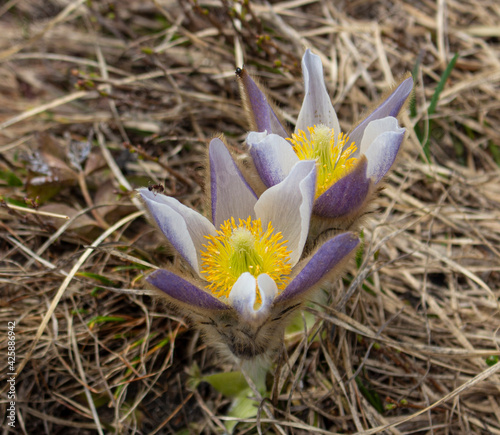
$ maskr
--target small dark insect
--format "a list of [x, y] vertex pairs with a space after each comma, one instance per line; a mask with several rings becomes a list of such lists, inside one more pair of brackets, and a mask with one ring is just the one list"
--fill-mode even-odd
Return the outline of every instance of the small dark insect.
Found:
[[165, 189], [163, 185], [161, 184], [154, 184], [156, 185], [152, 185], [148, 186], [148, 190], [154, 192], [155, 194], [159, 193], [163, 193]]
[[241, 68], [237, 67], [235, 71], [235, 73], [237, 76], [241, 76], [242, 72], [243, 72]]

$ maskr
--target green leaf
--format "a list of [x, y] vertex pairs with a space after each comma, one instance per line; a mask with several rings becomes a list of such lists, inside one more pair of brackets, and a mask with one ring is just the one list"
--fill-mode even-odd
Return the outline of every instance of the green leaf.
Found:
[[92, 289], [91, 293], [90, 293], [92, 297], [98, 297], [100, 292], [105, 290], [102, 288], [97, 286]]
[[491, 367], [499, 362], [499, 356], [497, 355], [490, 355], [490, 356], [486, 358], [486, 364]]
[[87, 314], [88, 312], [88, 310], [83, 308], [80, 308], [75, 310], [75, 309], [70, 312], [72, 315], [83, 314]]
[[438, 103], [440, 94], [444, 89], [446, 83], [454, 67], [459, 56], [459, 53], [456, 53], [451, 60], [444, 71], [431, 99], [431, 101], [428, 110], [428, 115], [430, 116], [434, 114]]
[[429, 164], [431, 162], [430, 145], [430, 138], [431, 126], [432, 122], [430, 118], [435, 112], [439, 99], [440, 95], [444, 89], [446, 83], [454, 67], [459, 56], [459, 53], [456, 53], [451, 60], [443, 73], [431, 99], [429, 107], [427, 112], [428, 112], [429, 121], [428, 122], [428, 138], [426, 142], [423, 146], [423, 150]]
[[[133, 349], [138, 346], [142, 345], [146, 338], [147, 337], [144, 337], [137, 340], [130, 345], [130, 349]], [[156, 332], [152, 332], [154, 333], [149, 334], [147, 338], [149, 340], [151, 340], [159, 334]]]
[[361, 267], [363, 261], [364, 249], [364, 234], [363, 229], [360, 233], [360, 243], [359, 247], [356, 252], [355, 257], [356, 265], [358, 269]]
[[97, 324], [112, 322], [116, 322], [121, 323], [126, 321], [127, 320], [123, 317], [115, 316], [97, 316], [93, 318], [87, 323], [90, 328]]
[[6, 181], [7, 185], [10, 187], [19, 187], [23, 186], [23, 183], [13, 172], [9, 171], [1, 171], [0, 169], [0, 179]]
[[112, 269], [114, 270], [112, 271], [117, 272], [131, 270], [146, 270], [150, 268], [145, 265], [135, 263], [131, 265], [119, 266], [118, 266]]
[[0, 200], [4, 200], [7, 204], [11, 204], [20, 207], [24, 207], [24, 208], [32, 210], [31, 208], [26, 206], [26, 202], [20, 200], [8, 198], [1, 196], [0, 195]]
[[[234, 400], [228, 413], [228, 416], [243, 419], [251, 418], [257, 416], [259, 403], [249, 397], [252, 393], [249, 387], [244, 395], [242, 395]], [[238, 423], [237, 421], [227, 421], [225, 424], [227, 431], [231, 434]]]
[[[301, 311], [293, 316], [292, 320], [287, 327], [285, 331], [285, 336], [293, 335], [299, 333], [303, 333], [305, 330], [304, 325], [309, 332], [315, 322], [315, 317], [312, 313], [305, 311]], [[304, 323], [304, 318], [305, 320], [305, 326]]]
[[98, 274], [89, 272], [79, 272], [75, 274], [78, 276], [89, 278], [99, 282], [104, 285], [112, 287], [114, 287], [118, 285], [113, 281], [108, 278]]
[[356, 382], [360, 391], [363, 395], [374, 408], [381, 414], [384, 412], [384, 406], [382, 401], [378, 393], [374, 390], [365, 386], [359, 376], [355, 378]]
[[242, 373], [238, 371], [233, 372], [219, 373], [201, 377], [201, 381], [207, 382], [219, 392], [225, 396], [230, 397], [236, 397], [250, 389]]
[[500, 166], [500, 147], [497, 145], [490, 141], [489, 140], [488, 148], [490, 151], [497, 165]]

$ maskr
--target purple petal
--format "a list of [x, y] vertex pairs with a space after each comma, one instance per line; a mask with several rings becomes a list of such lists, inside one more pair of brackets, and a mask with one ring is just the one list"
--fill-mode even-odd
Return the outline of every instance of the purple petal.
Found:
[[266, 187], [270, 187], [284, 180], [289, 173], [294, 164], [299, 160], [290, 143], [278, 135], [273, 134], [269, 135], [262, 133], [251, 132], [247, 137], [246, 141], [249, 147], [249, 151], [259, 175]]
[[284, 181], [266, 190], [261, 196], [255, 206], [256, 216], [261, 219], [263, 229], [267, 228], [268, 223], [271, 222], [275, 232], [282, 232], [283, 240], [287, 240], [286, 247], [291, 250], [290, 259], [290, 265], [295, 265], [300, 258], [308, 233], [312, 206], [314, 199], [316, 183], [316, 168], [315, 161], [298, 161]]
[[370, 122], [379, 119], [389, 116], [396, 117], [413, 89], [413, 80], [410, 76], [402, 82], [384, 101], [359, 124], [354, 129], [349, 135], [350, 141], [355, 142], [359, 147], [365, 129]]
[[244, 102], [248, 104], [250, 111], [253, 116], [257, 131], [262, 132], [266, 131], [269, 133], [277, 134], [282, 137], [285, 138], [289, 137], [272, 108], [269, 104], [265, 95], [260, 89], [244, 68], [236, 70], [242, 90]]
[[176, 301], [198, 308], [210, 310], [226, 310], [231, 308], [207, 292], [201, 289], [172, 272], [164, 269], [159, 269], [150, 274], [146, 277], [146, 281], [153, 285]]
[[308, 134], [307, 127], [311, 127], [322, 124], [334, 129], [335, 137], [340, 133], [340, 128], [337, 116], [332, 104], [324, 81], [323, 72], [323, 68], [320, 57], [314, 54], [308, 49], [305, 53], [302, 60], [302, 66], [305, 88], [305, 97], [299, 114], [295, 131], [301, 130]]
[[250, 216], [254, 217], [254, 206], [257, 201], [257, 197], [243, 177], [223, 142], [220, 139], [216, 138], [210, 142], [209, 149], [210, 174], [211, 182], [211, 194], [212, 216], [214, 225], [218, 229], [223, 222], [229, 218], [234, 217], [237, 223], [239, 218], [246, 219]]
[[313, 213], [318, 216], [328, 218], [335, 218], [345, 216], [353, 213], [362, 206], [370, 190], [371, 180], [366, 176], [368, 161], [363, 155], [354, 169], [342, 178], [333, 184], [330, 188], [317, 198], [313, 209]]
[[357, 247], [359, 240], [357, 236], [352, 233], [343, 233], [325, 242], [311, 258], [302, 270], [298, 274], [288, 285], [284, 291], [276, 298], [275, 303], [283, 302], [299, 296], [319, 283], [330, 272], [337, 266], [342, 264], [349, 254]]
[[151, 192], [145, 188], [141, 188], [139, 192], [151, 214], [160, 229], [168, 240], [179, 253], [191, 266], [199, 274], [200, 253], [206, 241], [204, 236], [211, 235], [216, 236], [215, 229], [208, 219], [188, 207], [185, 206], [175, 199], [164, 195]]
[[396, 158], [405, 134], [405, 129], [402, 128], [397, 131], [387, 131], [378, 136], [368, 149], [365, 154], [368, 161], [368, 165], [366, 175], [373, 180], [374, 184], [378, 184], [379, 182], [391, 168]]

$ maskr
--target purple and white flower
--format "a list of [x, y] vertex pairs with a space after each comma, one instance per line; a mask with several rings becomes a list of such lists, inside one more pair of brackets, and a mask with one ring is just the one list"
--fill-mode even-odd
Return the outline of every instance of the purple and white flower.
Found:
[[294, 134], [288, 135], [265, 96], [245, 70], [237, 70], [243, 92], [256, 131], [249, 133], [247, 143], [257, 171], [264, 184], [269, 187], [281, 182], [299, 161], [311, 159], [317, 162], [317, 187], [313, 215], [325, 218], [354, 220], [361, 212], [377, 186], [393, 165], [405, 135], [405, 129], [400, 127], [396, 117], [413, 89], [413, 81], [411, 77], [404, 79], [395, 90], [347, 135], [341, 132], [339, 122], [326, 88], [323, 76], [323, 69], [320, 58], [307, 49], [302, 61], [302, 66], [305, 85], [305, 96], [298, 118]]
[[284, 328], [284, 319], [296, 308], [300, 306], [305, 297], [343, 264], [359, 243], [358, 237], [351, 233], [343, 233], [327, 241], [307, 259], [301, 259], [308, 234], [315, 192], [316, 178], [316, 164], [312, 161], [298, 161], [285, 178], [267, 190], [258, 198], [245, 180], [226, 147], [220, 139], [212, 139], [209, 149], [209, 175], [211, 214], [211, 221], [173, 198], [144, 189], [139, 192], [155, 223], [192, 271], [190, 276], [173, 270], [159, 269], [146, 276], [146, 280], [162, 292], [169, 302], [185, 312], [216, 342], [223, 342], [235, 356], [245, 359], [250, 359], [267, 353], [277, 347]]

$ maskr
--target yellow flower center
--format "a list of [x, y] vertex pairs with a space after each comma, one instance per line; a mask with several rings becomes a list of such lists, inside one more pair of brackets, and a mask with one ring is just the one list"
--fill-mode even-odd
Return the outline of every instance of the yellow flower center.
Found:
[[349, 137], [343, 133], [338, 134], [337, 141], [335, 141], [335, 134], [334, 130], [324, 125], [315, 126], [313, 127], [308, 127], [309, 135], [309, 139], [303, 130], [299, 130], [288, 139], [292, 143], [294, 151], [301, 160], [316, 160], [317, 164], [317, 179], [316, 198], [323, 193], [347, 172], [353, 167], [357, 159], [351, 156], [357, 149], [354, 143], [349, 144]]
[[275, 233], [271, 223], [269, 223], [267, 229], [263, 231], [260, 219], [254, 220], [250, 217], [246, 220], [240, 220], [237, 226], [233, 217], [225, 221], [217, 232], [217, 236], [205, 236], [209, 243], [202, 246], [206, 249], [201, 254], [202, 261], [201, 272], [209, 283], [207, 287], [217, 297], [228, 296], [235, 282], [244, 272], [248, 272], [257, 278], [260, 274], [267, 273], [275, 282], [279, 290], [285, 289], [291, 269], [289, 261], [291, 251], [287, 251], [285, 244], [289, 241], [283, 241], [281, 232]]

